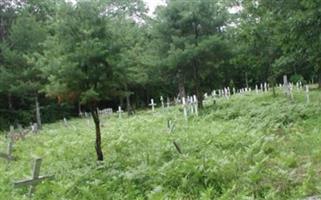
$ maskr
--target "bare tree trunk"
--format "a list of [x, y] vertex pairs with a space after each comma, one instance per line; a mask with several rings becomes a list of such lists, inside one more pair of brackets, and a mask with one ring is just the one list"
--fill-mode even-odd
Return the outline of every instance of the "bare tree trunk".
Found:
[[[126, 106], [128, 115], [129, 117], [132, 113], [132, 109], [130, 99], [130, 94], [128, 94], [130, 93], [126, 94]], [[126, 92], [128, 92], [128, 88], [126, 84], [125, 87]]]
[[91, 109], [91, 113], [94, 121], [96, 133], [96, 137], [95, 146], [97, 156], [97, 160], [99, 161], [103, 161], [104, 160], [103, 153], [101, 147], [101, 138], [100, 123], [99, 116], [97, 110], [95, 106], [92, 106]]
[[41, 129], [42, 125], [41, 118], [41, 116], [39, 104], [38, 94], [36, 94], [35, 97], [36, 114], [36, 117], [38, 129]]
[[78, 114], [80, 117], [82, 112], [81, 109], [81, 104], [79, 99], [78, 104]]
[[10, 93], [8, 93], [8, 107], [11, 112], [13, 109], [12, 96], [12, 94]]
[[178, 93], [179, 91], [178, 95], [180, 98], [185, 97], [186, 97], [186, 93], [184, 83], [185, 82], [184, 77], [181, 71], [182, 70], [178, 70], [177, 76], [178, 82]]

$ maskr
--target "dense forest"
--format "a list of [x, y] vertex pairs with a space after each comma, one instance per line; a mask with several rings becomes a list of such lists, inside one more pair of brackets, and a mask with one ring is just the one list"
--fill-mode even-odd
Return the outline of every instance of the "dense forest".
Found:
[[228, 86], [237, 88], [250, 87], [266, 82], [273, 86], [281, 82], [283, 75], [287, 75], [291, 82], [313, 82], [321, 84], [321, 5], [319, 0], [167, 0], [165, 6], [159, 6], [153, 16], [149, 16], [147, 7], [142, 0], [80, 0], [71, 2], [62, 0], [1, 0], [0, 5], [0, 129], [9, 129], [9, 125], [21, 124], [25, 126], [37, 122], [40, 128], [42, 123], [51, 122], [87, 111], [92, 113], [95, 121], [100, 122], [95, 116], [97, 107], [102, 108], [112, 107], [115, 111], [120, 104], [130, 114], [148, 105], [152, 97], [156, 100], [161, 96], [173, 98], [196, 94], [202, 104], [203, 93]]

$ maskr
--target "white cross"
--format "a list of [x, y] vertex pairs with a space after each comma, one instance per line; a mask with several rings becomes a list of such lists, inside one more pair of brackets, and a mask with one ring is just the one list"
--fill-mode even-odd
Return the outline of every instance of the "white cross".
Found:
[[164, 100], [162, 95], [160, 98], [162, 108], [164, 108]]
[[306, 96], [306, 103], [309, 103], [310, 102], [309, 93], [309, 86], [307, 85], [305, 86]]
[[187, 113], [186, 104], [185, 97], [182, 97], [183, 110], [184, 114], [185, 120], [187, 120]]
[[118, 105], [118, 111], [117, 112], [119, 115], [119, 119], [123, 118], [122, 117], [122, 112], [123, 112], [120, 105], [119, 107]]
[[193, 95], [193, 100], [194, 108], [196, 116], [198, 116], [198, 101], [196, 95]]
[[40, 170], [42, 159], [40, 158], [36, 158], [34, 161], [32, 173], [32, 177], [31, 179], [23, 180], [15, 182], [14, 183], [14, 187], [29, 186], [30, 186], [29, 191], [29, 196], [31, 196], [35, 189], [36, 185], [40, 183], [45, 179], [53, 179], [54, 177], [53, 175], [49, 176], [39, 176], [40, 174]]
[[68, 124], [67, 119], [64, 117], [63, 122], [64, 120], [64, 124], [67, 128]]
[[154, 99], [152, 97], [151, 102], [149, 105], [150, 106], [152, 106], [152, 111], [156, 110], [155, 109], [156, 104], [154, 103]]
[[12, 141], [10, 138], [7, 148], [7, 152], [5, 153], [0, 152], [0, 158], [3, 158], [9, 161], [14, 159], [12, 155], [12, 144], [13, 146]]

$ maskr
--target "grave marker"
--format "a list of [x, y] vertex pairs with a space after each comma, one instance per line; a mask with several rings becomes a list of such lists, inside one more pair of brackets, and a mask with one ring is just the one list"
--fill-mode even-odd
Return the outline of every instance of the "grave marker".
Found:
[[198, 116], [198, 101], [196, 95], [193, 95], [193, 104], [196, 116]]
[[67, 119], [64, 117], [63, 119], [65, 127], [69, 126], [68, 125]]
[[35, 190], [36, 185], [42, 182], [43, 180], [48, 179], [53, 179], [54, 177], [53, 175], [49, 176], [39, 176], [40, 174], [40, 169], [42, 161], [42, 159], [40, 158], [36, 158], [34, 161], [32, 173], [32, 178], [30, 179], [23, 180], [15, 182], [14, 183], [14, 187], [30, 186], [29, 187], [29, 195], [30, 197]]
[[119, 107], [118, 105], [118, 111], [117, 112], [119, 116], [119, 119], [123, 118], [122, 117], [122, 112], [123, 112], [120, 105]]
[[6, 153], [4, 153], [0, 152], [0, 158], [3, 158], [9, 161], [14, 159], [12, 155], [12, 146], [13, 146], [11, 138], [10, 140], [9, 138], [9, 142], [7, 146], [7, 150]]
[[187, 110], [186, 106], [188, 106], [186, 104], [185, 97], [182, 98], [183, 109], [185, 120], [188, 120], [187, 116], [188, 118], [187, 114]]
[[164, 100], [162, 95], [160, 98], [162, 108], [164, 109]]
[[305, 86], [306, 100], [307, 105], [310, 101], [309, 94], [309, 86], [307, 85]]
[[167, 103], [167, 108], [171, 107], [170, 106], [170, 99], [171, 98], [167, 97], [167, 101], [166, 105]]
[[[173, 121], [169, 120], [167, 122], [167, 126], [169, 133], [169, 134], [173, 133], [173, 132], [175, 128], [175, 124], [171, 122]], [[175, 147], [178, 153], [182, 154], [182, 152], [180, 146], [175, 142], [177, 141], [173, 140], [173, 144]]]
[[155, 109], [156, 103], [155, 105], [154, 100], [152, 97], [151, 101], [152, 102], [148, 105], [152, 107], [152, 110], [154, 113]]

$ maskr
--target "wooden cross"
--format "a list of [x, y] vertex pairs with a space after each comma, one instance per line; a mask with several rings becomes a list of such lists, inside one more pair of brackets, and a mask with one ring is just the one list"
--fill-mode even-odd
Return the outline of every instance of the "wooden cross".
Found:
[[120, 105], [119, 107], [118, 105], [118, 111], [117, 112], [119, 115], [119, 119], [123, 118], [122, 117], [122, 112], [123, 112]]
[[36, 158], [34, 161], [32, 174], [32, 178], [30, 179], [23, 180], [15, 182], [14, 183], [14, 187], [30, 186], [29, 189], [29, 195], [30, 197], [35, 190], [36, 185], [42, 182], [43, 180], [48, 179], [53, 179], [54, 177], [53, 175], [47, 176], [39, 176], [40, 174], [40, 169], [42, 161], [42, 159], [40, 158]]
[[[167, 123], [167, 127], [170, 134], [173, 133], [173, 132], [175, 128], [175, 123], [174, 123], [170, 120], [168, 120]], [[173, 139], [173, 144], [175, 147], [178, 153], [182, 154], [181, 148], [180, 147], [176, 141], [174, 140]]]
[[152, 106], [152, 111], [154, 112], [156, 104], [154, 103], [154, 99], [152, 97], [151, 102], [149, 105], [150, 106]]
[[12, 149], [13, 143], [12, 145], [12, 141], [10, 138], [7, 148], [7, 152], [5, 153], [0, 152], [0, 158], [3, 158], [9, 161], [14, 159], [12, 155]]

